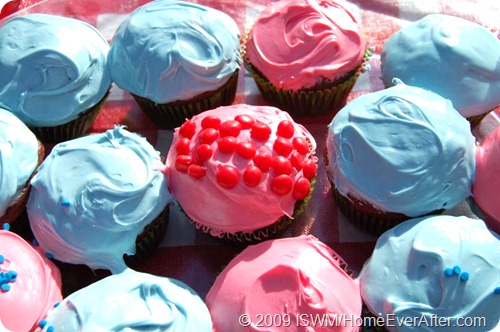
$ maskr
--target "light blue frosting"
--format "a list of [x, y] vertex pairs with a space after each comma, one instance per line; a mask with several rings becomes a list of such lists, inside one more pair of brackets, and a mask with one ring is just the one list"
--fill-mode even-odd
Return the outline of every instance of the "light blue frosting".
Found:
[[132, 270], [126, 270], [119, 274], [109, 276], [82, 289], [65, 298], [59, 305], [48, 314], [45, 327], [42, 331], [47, 331], [52, 326], [55, 331], [104, 332], [136, 331], [159, 332], [212, 332], [212, 322], [208, 309], [200, 297], [188, 286], [182, 282], [174, 279], [136, 272]]
[[27, 185], [28, 180], [35, 170], [38, 164], [38, 156], [39, 144], [37, 139], [33, 133], [15, 116], [11, 113], [5, 110], [0, 108], [0, 216], [4, 215], [8, 207], [15, 203], [22, 191]]
[[[363, 300], [371, 312], [384, 318], [394, 315], [392, 323], [385, 326], [388, 331], [471, 331], [482, 332], [500, 328], [500, 295], [496, 289], [500, 289], [500, 237], [488, 230], [482, 220], [443, 215], [409, 220], [384, 233], [378, 240], [372, 256], [365, 264], [358, 279], [360, 283]], [[428, 321], [416, 327], [397, 323], [397, 319], [403, 321], [406, 317], [411, 318], [416, 317], [418, 322]], [[485, 318], [473, 326], [457, 327], [461, 324], [470, 324], [475, 317]], [[442, 317], [446, 324], [439, 326], [432, 326], [433, 318], [436, 323], [436, 317]]]
[[392, 86], [392, 78], [399, 78], [407, 84], [424, 88], [435, 92], [452, 101], [454, 107], [465, 117], [469, 117], [491, 111], [500, 101], [500, 41], [495, 35], [485, 28], [477, 24], [458, 17], [436, 14], [431, 14], [403, 28], [388, 39], [384, 45], [381, 57], [383, 80], [386, 87]]
[[117, 274], [125, 268], [123, 254], [135, 254], [135, 238], [147, 225], [161, 213], [172, 198], [167, 189], [167, 180], [162, 170], [164, 166], [157, 151], [141, 136], [127, 131], [122, 127], [116, 127], [101, 134], [95, 134], [58, 144], [42, 164], [31, 182], [32, 188], [27, 207], [32, 230], [41, 247], [60, 261], [76, 264], [85, 264], [93, 268], [106, 268]]
[[432, 92], [400, 83], [395, 87], [359, 96], [346, 105], [334, 118], [330, 124], [327, 145], [329, 161], [328, 171], [338, 191], [345, 196], [351, 196], [366, 202], [383, 211], [401, 213], [411, 217], [420, 216], [441, 209], [451, 209], [470, 195], [472, 182], [475, 174], [475, 140], [471, 132], [469, 123], [454, 109], [449, 101]]
[[40, 127], [54, 126], [66, 123], [77, 118], [79, 114], [95, 105], [105, 96], [111, 85], [111, 79], [107, 65], [108, 43], [97, 30], [85, 22], [74, 19], [44, 14], [32, 14], [11, 19], [0, 28], [0, 106], [14, 113], [29, 126]]
[[110, 68], [113, 81], [121, 88], [136, 95], [150, 99], [158, 103], [166, 103], [181, 100], [186, 100], [205, 92], [215, 90], [225, 84], [233, 73], [240, 67], [239, 43], [240, 33], [237, 25], [231, 17], [215, 9], [192, 3], [168, 0], [156, 0], [138, 8], [121, 23], [112, 40], [109, 61]]

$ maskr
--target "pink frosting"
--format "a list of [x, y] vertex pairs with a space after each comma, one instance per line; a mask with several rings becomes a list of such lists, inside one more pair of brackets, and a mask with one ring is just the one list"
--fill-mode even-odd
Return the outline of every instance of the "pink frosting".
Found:
[[[214, 325], [214, 332], [231, 331], [302, 331], [306, 332], [321, 331], [357, 331], [356, 318], [361, 316], [362, 302], [358, 282], [350, 277], [340, 266], [341, 260], [333, 250], [314, 237], [305, 235], [298, 237], [267, 241], [257, 245], [249, 247], [231, 261], [218, 277], [207, 295], [206, 300]], [[341, 318], [335, 323], [320, 322], [314, 319], [327, 316], [332, 317], [347, 317], [343, 322]], [[241, 315], [248, 315], [253, 323], [247, 327], [243, 327], [240, 321]], [[274, 317], [274, 321], [268, 318], [260, 323], [261, 317]], [[348, 322], [352, 318], [354, 322]]]
[[0, 264], [1, 271], [5, 273], [12, 271], [18, 272], [14, 282], [9, 283], [11, 289], [7, 291], [0, 291], [0, 329], [2, 325], [8, 331], [34, 331], [39, 330], [38, 323], [56, 303], [62, 300], [61, 289], [61, 277], [59, 269], [39, 251], [34, 248], [17, 234], [8, 231], [0, 230], [0, 253], [4, 258], [4, 262]]
[[[240, 104], [221, 107], [208, 111], [196, 116], [175, 130], [172, 144], [167, 157], [166, 170], [169, 180], [169, 189], [189, 217], [198, 224], [209, 228], [214, 237], [222, 233], [249, 232], [272, 224], [284, 215], [292, 216], [297, 198], [296, 193], [299, 188], [304, 196], [310, 180], [315, 176], [317, 159], [314, 154], [316, 147], [314, 139], [304, 127], [295, 123], [287, 113], [273, 107]], [[238, 116], [250, 117], [255, 123], [241, 126], [241, 129], [224, 138], [231, 132], [230, 124], [234, 125]], [[266, 163], [260, 163], [257, 156], [268, 155], [268, 162], [281, 161], [285, 166], [280, 168], [264, 167]], [[207, 123], [202, 120], [215, 116], [221, 124], [207, 130], [201, 127]], [[224, 152], [221, 147], [227, 139], [237, 143], [236, 151]], [[261, 174], [261, 178], [248, 185], [247, 180], [253, 181], [253, 177], [247, 178], [247, 169]], [[201, 144], [208, 131], [216, 134], [213, 142]], [[193, 126], [193, 133], [183, 136], [183, 128], [189, 125]], [[255, 136], [258, 131], [255, 127], [265, 128], [263, 139]], [[277, 128], [286, 123], [288, 131]], [[187, 170], [178, 165], [190, 166]]]
[[261, 13], [249, 34], [246, 44], [246, 54], [248, 61], [264, 75], [271, 83], [277, 87], [289, 90], [295, 90], [312, 87], [326, 79], [331, 80], [342, 77], [360, 65], [364, 56], [366, 46], [366, 42], [358, 21], [346, 7], [345, 3], [338, 1], [326, 0], [322, 1], [310, 0], [283, 0], [271, 4]]
[[476, 150], [476, 177], [473, 186], [473, 196], [476, 203], [484, 213], [486, 221], [493, 230], [500, 233], [500, 204], [498, 188], [500, 188], [500, 127], [497, 127], [495, 131], [486, 138]]

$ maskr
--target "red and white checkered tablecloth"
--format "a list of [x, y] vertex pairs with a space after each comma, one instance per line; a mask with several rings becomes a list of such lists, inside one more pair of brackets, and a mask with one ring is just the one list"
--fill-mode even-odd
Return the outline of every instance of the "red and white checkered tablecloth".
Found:
[[[371, 69], [361, 75], [349, 98], [354, 98], [358, 95], [382, 89], [380, 66], [380, 52], [385, 40], [401, 27], [430, 13], [445, 13], [460, 16], [482, 24], [498, 35], [500, 28], [500, 2], [488, 0], [353, 0], [371, 44], [375, 47], [374, 55], [369, 62]], [[136, 268], [140, 271], [171, 277], [184, 281], [204, 297], [219, 272], [238, 251], [200, 232], [174, 207], [171, 212], [169, 225], [166, 236], [152, 257]], [[332, 248], [344, 258], [353, 272], [357, 273], [374, 248], [376, 238], [363, 233], [350, 224], [338, 211], [333, 200], [323, 165], [322, 153], [318, 153], [320, 167], [312, 199], [304, 212], [295, 221], [284, 236], [296, 236], [302, 234], [313, 234]], [[6, 4], [0, 18], [19, 9], [18, 13], [40, 12], [64, 15], [84, 20], [97, 27], [110, 40], [116, 27], [130, 11], [148, 1], [144, 0], [44, 0], [15, 0]], [[166, 156], [173, 132], [158, 129], [142, 112], [131, 96], [114, 86], [108, 99], [92, 128], [91, 132], [102, 132], [118, 124], [125, 124], [129, 130], [143, 134], [162, 154]], [[257, 15], [270, 0], [191, 0], [224, 11], [235, 19], [243, 34], [248, 29]], [[235, 103], [265, 104], [252, 79], [242, 68]], [[331, 114], [319, 117], [295, 119], [306, 127], [316, 138], [319, 151], [323, 151], [328, 125], [332, 118]], [[63, 266], [63, 278], [71, 278], [77, 286], [82, 286], [105, 275], [99, 272], [95, 275], [72, 267]], [[479, 140], [500, 123], [500, 110], [486, 118], [474, 132]], [[454, 214], [471, 214], [465, 203], [450, 212]]]

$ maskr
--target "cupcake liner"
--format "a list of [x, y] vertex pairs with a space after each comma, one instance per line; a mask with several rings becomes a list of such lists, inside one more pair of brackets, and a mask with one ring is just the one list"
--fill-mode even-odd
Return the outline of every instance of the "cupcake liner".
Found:
[[150, 224], [146, 225], [142, 232], [136, 237], [136, 253], [133, 255], [129, 255], [125, 254], [124, 257], [125, 263], [130, 267], [134, 267], [141, 263], [145, 259], [152, 255], [152, 254], [158, 246], [164, 237], [167, 229], [169, 218], [169, 206], [167, 205], [163, 211]]
[[237, 86], [239, 70], [236, 70], [226, 83], [221, 87], [212, 91], [204, 93], [196, 97], [186, 101], [177, 101], [163, 104], [159, 104], [151, 100], [131, 93], [134, 98], [146, 115], [161, 128], [170, 130], [180, 126], [186, 120], [201, 112], [215, 108], [220, 106], [224, 106], [232, 104], [235, 98]]
[[485, 113], [473, 116], [466, 118], [469, 123], [470, 123], [471, 127], [471, 128], [475, 128], [487, 115], [490, 112], [487, 112]]
[[85, 134], [91, 127], [107, 98], [109, 94], [109, 89], [104, 97], [94, 106], [83, 112], [79, 116], [79, 117], [65, 124], [49, 127], [29, 127], [43, 143], [57, 143], [77, 138]]

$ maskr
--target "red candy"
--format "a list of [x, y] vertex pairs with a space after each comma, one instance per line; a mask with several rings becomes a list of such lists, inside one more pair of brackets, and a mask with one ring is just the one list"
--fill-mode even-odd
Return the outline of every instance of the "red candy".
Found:
[[287, 139], [282, 137], [278, 137], [274, 143], [273, 148], [277, 153], [284, 156], [288, 156], [293, 150], [293, 146], [291, 142]]
[[242, 114], [235, 117], [235, 120], [239, 122], [241, 125], [242, 130], [250, 129], [255, 122], [255, 121], [251, 116]]
[[262, 178], [262, 172], [258, 167], [254, 166], [248, 166], [245, 170], [243, 174], [243, 180], [245, 184], [249, 187], [253, 187], [257, 186], [260, 182]]
[[272, 163], [272, 167], [275, 172], [277, 175], [286, 174], [290, 174], [292, 170], [292, 164], [290, 160], [282, 156], [277, 156], [273, 158]]
[[294, 126], [292, 122], [287, 120], [284, 120], [280, 122], [277, 129], [277, 135], [286, 138], [292, 138], [294, 133]]
[[236, 168], [230, 165], [220, 165], [216, 174], [216, 179], [219, 185], [225, 188], [231, 189], [232, 188], [238, 183], [239, 177], [238, 170], [237, 172]]
[[301, 179], [297, 180], [294, 186], [292, 194], [293, 198], [299, 200], [304, 200], [309, 194], [311, 190], [311, 185], [309, 181], [305, 178], [299, 178]]
[[187, 155], [178, 155], [175, 160], [175, 164], [174, 165], [176, 170], [182, 173], [186, 173], [189, 166], [192, 164], [192, 160], [191, 156]]
[[206, 129], [207, 128], [212, 128], [217, 129], [219, 128], [221, 123], [221, 119], [216, 116], [207, 116], [202, 120], [201, 124], [202, 128]]
[[216, 140], [218, 136], [218, 133], [216, 129], [212, 128], [206, 128], [201, 131], [198, 137], [201, 144], [210, 144]]
[[183, 137], [190, 139], [192, 138], [196, 131], [196, 123], [190, 119], [182, 124], [179, 130], [179, 134]]
[[282, 196], [288, 194], [292, 189], [293, 185], [293, 181], [289, 175], [282, 174], [274, 178], [271, 183], [271, 188], [274, 193], [280, 196]]
[[219, 129], [219, 133], [221, 137], [231, 136], [236, 137], [238, 136], [242, 128], [241, 124], [237, 121], [233, 120], [227, 120], [221, 124]]
[[308, 159], [303, 163], [302, 170], [304, 176], [308, 179], [313, 179], [316, 175], [317, 167], [316, 163], [312, 160]]
[[231, 136], [227, 136], [225, 137], [224, 137], [218, 141], [218, 147], [221, 152], [226, 153], [232, 153], [236, 150], [238, 143], [236, 138]]
[[293, 147], [300, 153], [304, 155], [308, 153], [309, 151], [309, 147], [308, 143], [306, 139], [302, 137], [295, 137], [292, 141]]
[[241, 142], [237, 145], [236, 152], [237, 154], [246, 159], [251, 159], [255, 156], [256, 152], [256, 147], [250, 142]]
[[196, 160], [198, 163], [202, 163], [208, 160], [212, 156], [213, 152], [209, 144], [202, 144], [197, 147], [195, 152], [196, 154]]
[[257, 166], [262, 172], [266, 172], [269, 171], [272, 165], [272, 158], [270, 154], [265, 152], [259, 152], [254, 156], [253, 161], [256, 167]]
[[303, 155], [296, 151], [293, 151], [290, 157], [290, 161], [291, 161], [293, 167], [298, 171], [300, 171], [304, 162], [305, 157]]
[[196, 179], [199, 179], [206, 175], [206, 167], [199, 165], [198, 165], [193, 164], [188, 167], [187, 172], [189, 175]]
[[261, 122], [257, 122], [252, 125], [251, 130], [251, 137], [255, 139], [267, 141], [270, 137], [272, 132], [270, 127], [265, 124]]
[[185, 155], [189, 154], [189, 151], [190, 139], [186, 138], [180, 138], [178, 142], [177, 143], [175, 148], [178, 155]]

